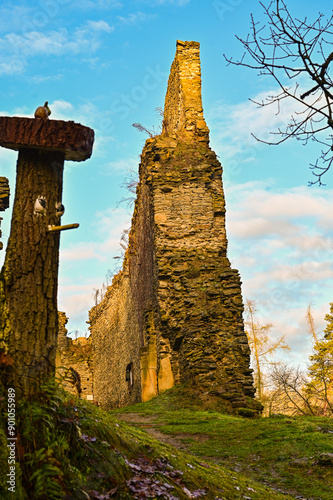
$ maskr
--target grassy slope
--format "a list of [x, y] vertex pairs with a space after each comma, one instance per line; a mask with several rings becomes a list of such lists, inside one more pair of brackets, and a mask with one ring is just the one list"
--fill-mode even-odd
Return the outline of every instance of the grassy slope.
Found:
[[203, 411], [200, 401], [186, 389], [179, 387], [166, 392], [153, 400], [120, 410], [122, 412], [138, 413], [148, 416], [154, 416], [153, 424], [159, 431], [174, 436], [179, 436], [190, 452], [203, 459], [223, 466], [231, 470], [241, 472], [252, 479], [297, 496], [298, 495], [313, 499], [333, 500], [333, 465], [321, 465], [320, 460], [321, 453], [333, 453], [333, 420], [325, 418], [280, 416], [252, 420], [226, 415], [213, 411]]
[[[116, 416], [100, 410], [90, 403], [77, 400], [63, 391], [49, 388], [35, 402], [21, 401], [17, 409], [17, 429], [19, 461], [17, 465], [17, 486], [15, 495], [6, 493], [6, 439], [3, 431], [6, 421], [6, 413], [2, 412], [0, 436], [1, 445], [0, 454], [0, 499], [38, 499], [99, 499], [164, 498], [172, 500], [194, 498], [221, 499], [279, 500], [290, 498], [273, 491], [236, 472], [228, 470], [215, 463], [209, 463], [201, 458], [185, 454], [169, 446], [156, 441], [137, 427], [130, 426], [117, 420]], [[160, 399], [142, 406], [137, 410], [155, 411], [157, 406], [161, 412], [168, 400], [166, 394]], [[190, 418], [191, 412], [183, 414]], [[0, 400], [6, 401], [4, 395]], [[220, 414], [221, 419], [227, 418]]]

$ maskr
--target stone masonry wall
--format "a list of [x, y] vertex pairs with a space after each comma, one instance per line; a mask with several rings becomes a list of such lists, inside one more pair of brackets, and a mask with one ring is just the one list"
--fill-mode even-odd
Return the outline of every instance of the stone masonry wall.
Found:
[[74, 339], [67, 337], [67, 333], [66, 324], [68, 320], [64, 312], [58, 312], [59, 326], [58, 340], [56, 358], [56, 365], [57, 373], [63, 378], [62, 383], [63, 387], [69, 392], [84, 399], [93, 401], [94, 397], [93, 386], [92, 356], [91, 353], [91, 342], [90, 338], [81, 337]]
[[[130, 235], [123, 269], [115, 278], [102, 303], [91, 310], [90, 318], [94, 365], [94, 387], [96, 400], [106, 409], [148, 399], [177, 383], [190, 382], [197, 388], [204, 399], [219, 399], [223, 408], [233, 411], [243, 408], [261, 409], [254, 400], [252, 371], [249, 367], [250, 353], [242, 317], [243, 308], [240, 279], [237, 270], [231, 268], [227, 255], [227, 242], [225, 230], [225, 203], [222, 182], [222, 168], [215, 154], [209, 147], [209, 132], [203, 117], [201, 94], [199, 43], [178, 41], [175, 60], [172, 65], [166, 98], [162, 135], [146, 140], [139, 168], [140, 179]], [[133, 368], [133, 387], [126, 380], [126, 369], [130, 364]]]
[[171, 67], [168, 85], [168, 89], [165, 100], [163, 127], [163, 135], [175, 134], [178, 130], [184, 134], [196, 134], [196, 140], [202, 140], [208, 143], [208, 139], [209, 130], [204, 120], [201, 93], [200, 43], [196, 42], [183, 42], [178, 40], [176, 55]]
[[[8, 179], [4, 177], [0, 177], [0, 211], [2, 211], [6, 210], [9, 206], [9, 197], [10, 193]], [[0, 250], [4, 249], [3, 248], [3, 244], [0, 240]], [[0, 216], [0, 228], [2, 219]], [[0, 239], [2, 234], [0, 229]]]
[[[148, 186], [141, 183], [138, 189], [129, 242], [122, 271], [114, 279], [112, 285], [107, 291], [103, 302], [91, 309], [89, 317], [91, 326], [94, 367], [94, 383], [96, 400], [105, 408], [121, 407], [141, 400], [142, 386], [142, 370], [148, 369], [146, 364], [142, 366], [141, 355], [146, 349], [146, 344], [149, 340], [149, 332], [153, 330], [157, 306], [156, 297], [154, 291], [157, 287], [154, 266], [154, 249], [153, 222], [151, 196]], [[148, 389], [155, 395], [156, 391], [154, 379], [156, 372], [156, 367], [152, 377], [153, 389]], [[132, 378], [128, 381], [128, 369], [130, 369]]]

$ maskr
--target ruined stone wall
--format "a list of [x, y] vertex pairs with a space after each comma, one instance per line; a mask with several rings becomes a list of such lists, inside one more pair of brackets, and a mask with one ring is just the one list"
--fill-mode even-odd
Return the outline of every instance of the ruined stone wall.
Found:
[[[90, 312], [94, 364], [95, 396], [102, 406], [109, 408], [148, 399], [178, 382], [192, 382], [205, 398], [217, 398], [225, 409], [233, 411], [244, 407], [258, 409], [254, 399], [252, 372], [249, 367], [250, 353], [242, 317], [243, 308], [240, 278], [237, 270], [231, 268], [227, 255], [227, 242], [225, 230], [225, 203], [222, 182], [222, 167], [209, 145], [208, 129], [203, 118], [199, 50], [199, 43], [178, 41], [175, 60], [172, 65], [166, 98], [162, 135], [147, 140], [142, 153], [139, 169], [140, 180], [123, 271], [116, 276], [102, 303]], [[134, 367], [134, 386], [130, 391], [124, 382], [125, 368], [130, 362]]]
[[208, 141], [209, 130], [204, 119], [201, 92], [200, 44], [197, 42], [183, 42], [178, 40], [176, 55], [172, 64], [168, 84], [168, 88], [165, 100], [163, 127], [163, 135], [169, 135], [180, 131], [184, 134], [196, 134], [198, 140]]
[[141, 172], [142, 181], [150, 184], [154, 208], [155, 254], [158, 279], [157, 295], [160, 319], [157, 338], [157, 366], [158, 392], [166, 388], [170, 380], [169, 365], [175, 383], [191, 380], [194, 384], [205, 388], [209, 395], [221, 398], [228, 408], [246, 407], [254, 394], [252, 372], [249, 367], [250, 352], [242, 320], [243, 307], [239, 274], [232, 268], [226, 255], [227, 245], [225, 230], [225, 205], [221, 178], [222, 168], [215, 155], [206, 144], [181, 140], [177, 137], [163, 136], [147, 141], [142, 157]]
[[57, 343], [56, 362], [56, 369], [58, 374], [62, 379], [62, 386], [69, 392], [84, 399], [93, 401], [94, 397], [91, 342], [90, 338], [81, 337], [74, 339], [67, 337], [67, 333], [66, 324], [68, 320], [64, 312], [58, 312], [59, 324], [59, 330]]
[[[135, 403], [141, 400], [142, 384], [141, 370], [148, 370], [147, 363], [142, 366], [141, 355], [146, 349], [145, 345], [149, 340], [149, 333], [153, 330], [157, 306], [157, 302], [154, 293], [156, 289], [156, 273], [154, 269], [154, 255], [153, 248], [154, 242], [151, 194], [147, 185], [141, 183], [137, 191], [137, 197], [130, 236], [123, 269], [114, 279], [111, 287], [109, 287], [102, 303], [92, 309], [89, 316], [93, 349], [95, 390], [96, 400], [105, 408], [113, 408]], [[157, 367], [152, 375], [152, 392], [156, 394], [154, 379]], [[130, 368], [132, 380], [128, 380], [128, 368]]]
[[[9, 206], [9, 197], [10, 193], [8, 179], [4, 177], [0, 177], [0, 211], [2, 211], [6, 210]], [[4, 249], [3, 248], [3, 244], [0, 240], [0, 250]], [[2, 216], [1, 218], [0, 216], [0, 227], [1, 227]], [[2, 233], [0, 228], [0, 238], [1, 238]]]

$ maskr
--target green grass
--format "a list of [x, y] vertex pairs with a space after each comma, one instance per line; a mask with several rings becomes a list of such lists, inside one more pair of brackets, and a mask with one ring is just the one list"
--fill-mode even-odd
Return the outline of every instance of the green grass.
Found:
[[252, 479], [294, 495], [302, 495], [307, 498], [319, 500], [333, 500], [333, 467], [320, 465], [318, 461], [320, 453], [333, 453], [333, 419], [317, 417], [296, 417], [280, 416], [256, 419], [248, 419], [222, 414], [213, 410], [203, 410], [201, 401], [186, 388], [177, 387], [148, 402], [129, 407], [119, 411], [135, 413], [154, 417], [154, 423], [160, 432], [176, 437], [180, 436], [181, 442], [187, 446], [189, 452], [202, 459], [241, 473]]
[[[142, 498], [180, 500], [191, 498], [200, 498], [228, 500], [240, 499], [261, 500], [280, 500], [290, 498], [261, 485], [245, 476], [202, 458], [183, 453], [172, 447], [157, 441], [135, 426], [130, 426], [118, 420], [115, 415], [103, 411], [88, 402], [77, 399], [51, 384], [34, 400], [20, 400], [17, 409], [17, 488], [14, 496], [6, 489], [7, 455], [5, 430], [6, 424], [6, 399], [5, 390], [0, 397], [2, 405], [0, 435], [0, 498], [5, 500], [14, 498], [18, 500], [103, 499], [123, 499]], [[187, 410], [187, 420], [196, 426], [195, 413]], [[164, 397], [154, 403], [162, 411]], [[178, 397], [169, 394], [175, 404]], [[206, 420], [202, 411], [202, 426]], [[190, 395], [186, 402], [191, 406]], [[149, 409], [154, 412], [152, 404]]]

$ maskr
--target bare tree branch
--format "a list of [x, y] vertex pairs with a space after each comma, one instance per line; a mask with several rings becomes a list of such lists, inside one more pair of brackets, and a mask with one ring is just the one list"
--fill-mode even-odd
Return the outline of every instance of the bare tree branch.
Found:
[[322, 177], [330, 168], [333, 161], [333, 107], [333, 81], [330, 74], [332, 68], [333, 56], [331, 49], [333, 41], [333, 14], [326, 19], [321, 12], [314, 21], [309, 21], [306, 17], [302, 20], [292, 16], [284, 0], [274, 0], [269, 3], [267, 7], [260, 1], [267, 23], [262, 25], [251, 16], [251, 23], [250, 32], [245, 39], [236, 36], [245, 50], [241, 59], [236, 61], [224, 55], [227, 63], [258, 70], [261, 76], [269, 75], [280, 89], [275, 95], [269, 95], [261, 102], [256, 104], [260, 107], [272, 105], [277, 105], [277, 115], [281, 110], [281, 104], [284, 99], [294, 100], [296, 106], [288, 124], [283, 129], [279, 128], [277, 132], [271, 132], [272, 136], [280, 135], [281, 139], [269, 141], [265, 141], [253, 135], [258, 141], [271, 145], [278, 145], [292, 137], [306, 144], [311, 140], [319, 143], [325, 146], [314, 163], [310, 165], [315, 181], [310, 181], [310, 185], [317, 184], [322, 185]]

